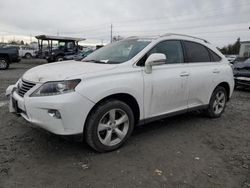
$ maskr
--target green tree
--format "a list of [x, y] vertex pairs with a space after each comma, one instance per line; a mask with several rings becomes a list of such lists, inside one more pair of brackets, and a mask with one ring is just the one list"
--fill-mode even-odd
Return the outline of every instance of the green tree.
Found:
[[224, 54], [230, 55], [235, 54], [239, 54], [241, 44], [240, 43], [240, 38], [238, 38], [236, 42], [233, 44], [229, 44], [228, 46], [224, 46], [224, 47], [219, 50]]

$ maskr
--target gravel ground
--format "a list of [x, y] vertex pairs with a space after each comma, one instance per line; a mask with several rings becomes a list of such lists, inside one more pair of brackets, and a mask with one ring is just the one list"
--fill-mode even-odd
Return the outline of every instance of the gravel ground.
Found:
[[71, 138], [65, 138], [32, 128], [21, 118], [9, 113], [4, 93], [7, 86], [15, 83], [20, 76], [28, 69], [44, 62], [36, 60], [28, 60], [17, 64], [13, 64], [9, 70], [0, 71], [0, 187], [25, 187], [119, 187], [207, 187], [233, 187], [237, 188], [241, 187], [250, 188], [250, 91], [235, 91], [232, 99], [229, 103], [223, 116], [219, 119], [209, 119], [198, 113], [191, 113], [170, 118], [142, 126], [136, 128], [132, 136], [126, 145], [119, 150], [114, 152], [103, 154], [96, 153], [85, 144], [75, 141]]

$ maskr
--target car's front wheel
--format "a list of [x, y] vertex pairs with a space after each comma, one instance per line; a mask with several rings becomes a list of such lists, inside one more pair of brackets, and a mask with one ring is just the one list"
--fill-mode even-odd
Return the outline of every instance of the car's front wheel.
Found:
[[209, 117], [213, 118], [217, 118], [221, 116], [224, 111], [226, 107], [227, 97], [227, 92], [224, 87], [222, 87], [218, 86], [214, 91], [211, 97], [209, 105], [207, 111], [206, 109], [206, 113]]
[[9, 62], [6, 58], [0, 57], [0, 70], [5, 70], [9, 68]]
[[102, 103], [95, 108], [91, 113], [88, 118], [85, 129], [85, 138], [88, 144], [94, 149], [99, 152], [106, 152], [114, 150], [118, 148], [127, 141], [133, 130], [134, 126], [134, 117], [133, 112], [129, 106], [125, 103], [121, 101], [117, 100], [109, 100]]

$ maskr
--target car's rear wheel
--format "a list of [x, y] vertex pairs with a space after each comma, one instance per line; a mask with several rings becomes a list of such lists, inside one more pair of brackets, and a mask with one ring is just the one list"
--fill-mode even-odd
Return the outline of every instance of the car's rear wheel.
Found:
[[132, 111], [130, 107], [125, 103], [121, 101], [115, 100], [109, 100], [102, 103], [95, 108], [91, 113], [87, 121], [85, 129], [85, 138], [88, 144], [94, 149], [99, 152], [106, 152], [114, 150], [118, 148], [127, 141], [133, 130], [134, 126], [134, 116]]
[[63, 57], [64, 56], [57, 56], [56, 58], [56, 62], [59, 62], [64, 60]]
[[224, 87], [222, 87], [218, 86], [214, 91], [211, 97], [208, 109], [207, 108], [206, 113], [209, 117], [213, 118], [217, 118], [221, 116], [224, 111], [226, 107], [227, 97], [227, 92]]
[[5, 70], [9, 68], [9, 62], [6, 58], [0, 57], [0, 70]]
[[25, 56], [26, 59], [31, 59], [32, 57], [33, 56], [29, 53], [26, 53]]

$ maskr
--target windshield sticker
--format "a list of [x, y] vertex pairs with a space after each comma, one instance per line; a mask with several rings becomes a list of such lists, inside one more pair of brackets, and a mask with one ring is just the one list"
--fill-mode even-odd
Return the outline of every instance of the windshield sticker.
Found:
[[107, 63], [110, 61], [108, 60], [100, 60], [100, 62]]

